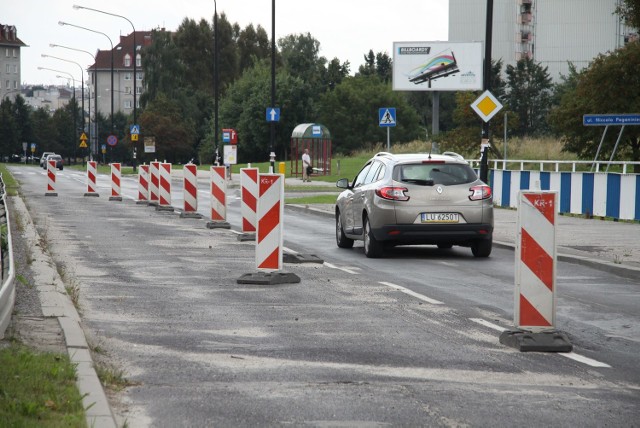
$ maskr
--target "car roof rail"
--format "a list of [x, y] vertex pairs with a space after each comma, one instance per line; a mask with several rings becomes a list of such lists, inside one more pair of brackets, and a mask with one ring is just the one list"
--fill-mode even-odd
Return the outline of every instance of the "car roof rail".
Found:
[[455, 152], [451, 151], [446, 151], [442, 153], [443, 156], [447, 156], [455, 158], [463, 161], [465, 160], [463, 156]]
[[378, 152], [375, 156], [375, 157], [382, 156], [393, 156], [393, 154], [388, 152]]

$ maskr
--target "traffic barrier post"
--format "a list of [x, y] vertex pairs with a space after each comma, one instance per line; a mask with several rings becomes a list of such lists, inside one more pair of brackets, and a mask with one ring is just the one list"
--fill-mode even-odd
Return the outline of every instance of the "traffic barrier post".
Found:
[[97, 182], [97, 162], [93, 161], [87, 161], [87, 190], [84, 195], [85, 196], [98, 197], [96, 180]]
[[183, 166], [183, 190], [184, 208], [180, 215], [181, 218], [203, 218], [197, 211], [198, 205], [197, 169], [197, 166], [194, 164], [188, 164]]
[[122, 201], [121, 190], [121, 163], [111, 163], [111, 195], [108, 201]]
[[56, 176], [56, 160], [47, 160], [47, 188], [45, 196], [58, 196], [57, 192], [55, 192]]
[[139, 165], [138, 182], [138, 195], [137, 204], [147, 204], [149, 199], [149, 165]]
[[218, 228], [230, 229], [230, 225], [227, 221], [226, 216], [226, 194], [227, 190], [226, 171], [226, 166], [212, 166], [210, 172], [211, 217], [211, 221], [207, 222], [207, 228], [211, 229]]
[[171, 205], [171, 163], [159, 163], [159, 198], [158, 205], [155, 210], [168, 211], [174, 211], [174, 209]]
[[149, 200], [148, 204], [157, 206], [159, 202], [159, 194], [160, 178], [159, 176], [160, 162], [156, 161], [152, 161], [150, 163], [149, 176], [150, 174], [149, 187]]
[[257, 217], [258, 183], [259, 168], [240, 168], [241, 199], [242, 233], [238, 239], [242, 241], [245, 240], [255, 240], [255, 236]]
[[565, 335], [556, 331], [556, 267], [557, 261], [556, 234], [558, 207], [558, 193], [554, 191], [521, 191], [519, 195], [515, 269], [515, 298], [514, 323], [517, 330], [501, 333], [500, 342], [527, 352], [528, 351], [571, 352], [572, 346]]

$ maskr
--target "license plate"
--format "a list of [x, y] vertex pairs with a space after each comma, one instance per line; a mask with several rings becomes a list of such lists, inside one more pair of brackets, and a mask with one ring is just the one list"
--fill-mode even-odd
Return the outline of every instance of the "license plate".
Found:
[[421, 213], [421, 219], [422, 223], [459, 223], [459, 213]]

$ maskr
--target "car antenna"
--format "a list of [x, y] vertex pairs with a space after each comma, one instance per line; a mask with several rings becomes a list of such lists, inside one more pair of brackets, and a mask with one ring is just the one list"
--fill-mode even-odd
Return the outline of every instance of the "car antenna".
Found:
[[[423, 118], [424, 128], [425, 132], [427, 141], [429, 141], [429, 136], [427, 124], [427, 118], [424, 114], [422, 120]], [[428, 155], [428, 159], [431, 160], [431, 154], [433, 146], [433, 140], [431, 140], [431, 143]]]

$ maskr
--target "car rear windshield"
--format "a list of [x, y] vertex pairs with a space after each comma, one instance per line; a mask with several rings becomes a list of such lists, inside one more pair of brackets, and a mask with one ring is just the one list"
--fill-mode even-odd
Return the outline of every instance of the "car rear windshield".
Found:
[[477, 180], [477, 176], [471, 167], [467, 164], [449, 163], [413, 163], [409, 164], [399, 164], [394, 168], [393, 179], [397, 181], [422, 185], [433, 185], [437, 184], [444, 185], [453, 185], [471, 183]]

